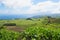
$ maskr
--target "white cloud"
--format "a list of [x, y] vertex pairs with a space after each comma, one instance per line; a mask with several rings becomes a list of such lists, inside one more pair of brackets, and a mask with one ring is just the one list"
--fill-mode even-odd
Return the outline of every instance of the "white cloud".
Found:
[[[35, 5], [32, 4], [32, 0], [3, 0], [2, 3], [7, 7], [9, 8], [12, 8], [11, 10], [8, 9], [8, 13], [10, 12], [10, 13], [26, 13], [26, 14], [32, 14], [32, 13], [40, 13], [40, 12], [51, 12], [51, 13], [60, 13], [60, 2], [44, 1], [44, 2], [40, 2], [40, 3], [38, 3]], [[22, 10], [23, 9], [23, 7], [29, 7], [29, 9], [28, 10]], [[12, 10], [13, 9], [13, 10]]]
[[37, 4], [32, 6], [28, 11], [28, 12], [32, 13], [30, 12], [34, 13], [45, 12], [57, 13], [60, 13], [60, 2], [56, 3], [55, 3], [51, 1], [47, 1], [45, 2], [41, 2]]
[[4, 3], [6, 6], [16, 8], [18, 7], [19, 8], [27, 6], [31, 6], [32, 2], [31, 4], [31, 0], [3, 0], [2, 3]]
[[2, 14], [7, 13], [8, 13], [8, 10], [0, 10], [0, 13], [4, 13]]

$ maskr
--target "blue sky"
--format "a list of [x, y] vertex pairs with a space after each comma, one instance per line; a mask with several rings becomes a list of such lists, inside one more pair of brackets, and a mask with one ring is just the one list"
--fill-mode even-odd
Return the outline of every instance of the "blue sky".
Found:
[[[34, 4], [36, 4], [40, 2], [49, 1], [49, 0], [33, 0]], [[50, 0], [51, 1], [55, 2], [59, 2], [59, 0]]]
[[58, 0], [0, 0], [0, 14], [19, 14], [17, 15], [22, 14], [32, 14], [45, 13], [49, 12], [53, 14], [56, 13], [60, 13], [60, 1]]

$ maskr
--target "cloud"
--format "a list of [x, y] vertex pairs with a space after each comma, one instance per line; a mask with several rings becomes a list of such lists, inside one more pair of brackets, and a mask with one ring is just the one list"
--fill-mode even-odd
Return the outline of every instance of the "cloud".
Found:
[[[49, 1], [39, 2], [39, 3], [37, 3], [37, 4], [33, 5], [33, 3], [32, 0], [3, 0], [0, 2], [3, 3], [8, 9], [6, 9], [7, 11], [6, 12], [8, 12], [8, 13], [14, 13], [17, 14], [18, 13], [18, 14], [22, 14], [23, 13], [23, 14], [35, 14], [35, 13], [40, 13], [43, 12], [46, 13], [46, 12], [50, 12], [50, 13], [60, 13], [60, 2], [54, 2], [49, 0]], [[2, 12], [1, 10], [0, 12]], [[5, 12], [5, 11], [4, 12]]]
[[0, 10], [0, 13], [4, 14], [5, 12], [5, 14], [8, 13], [8, 10]]
[[31, 6], [32, 5], [31, 0], [3, 0], [2, 3], [6, 5], [8, 7], [19, 8], [27, 6]]
[[60, 13], [60, 2], [56, 3], [51, 1], [47, 1], [45, 2], [41, 2], [37, 4], [32, 6], [28, 11], [28, 12], [32, 13], [30, 12], [34, 13], [45, 12], [57, 13]]
[[[30, 9], [28, 8], [32, 6], [32, 0], [0, 0], [0, 6], [2, 6], [1, 4], [5, 5], [4, 6], [5, 7], [7, 7], [3, 10], [0, 9], [0, 13], [3, 13], [3, 11], [6, 12], [4, 11], [5, 9], [9, 12], [8, 13], [12, 14], [10, 13], [16, 13], [14, 14], [20, 13], [20, 14], [25, 12], [25, 10]], [[6, 8], [7, 8], [8, 9], [6, 9]]]

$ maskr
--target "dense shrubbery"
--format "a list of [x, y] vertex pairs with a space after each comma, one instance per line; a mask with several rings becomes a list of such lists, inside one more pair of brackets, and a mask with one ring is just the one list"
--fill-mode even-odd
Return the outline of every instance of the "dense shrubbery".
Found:
[[5, 29], [0, 29], [0, 40], [17, 40], [18, 36], [19, 38], [19, 33], [18, 32], [10, 31], [9, 31]]
[[38, 27], [33, 27], [29, 28], [22, 33], [23, 36], [22, 37], [23, 40], [60, 40], [60, 32], [54, 30], [57, 30], [55, 29], [53, 30], [52, 28], [52, 30], [48, 28]]

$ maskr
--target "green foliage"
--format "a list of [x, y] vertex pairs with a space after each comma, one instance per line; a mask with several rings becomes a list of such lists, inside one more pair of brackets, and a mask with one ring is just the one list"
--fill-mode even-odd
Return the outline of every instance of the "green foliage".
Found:
[[18, 32], [10, 31], [9, 31], [5, 29], [1, 29], [0, 32], [0, 40], [17, 40], [18, 36], [19, 38], [19, 33]]
[[[18, 37], [18, 39], [21, 38], [19, 39], [26, 40], [60, 40], [60, 19], [52, 18], [48, 17], [50, 18], [45, 17], [47, 18], [40, 18], [42, 19], [39, 18], [30, 20], [22, 19], [16, 20], [18, 19], [14, 20], [0, 20], [0, 40], [17, 40]], [[4, 23], [12, 23], [16, 24], [16, 27], [20, 27], [23, 28], [24, 31], [20, 34], [19, 32], [12, 31], [8, 30], [5, 28], [3, 26]], [[50, 21], [50, 23], [47, 22]], [[47, 24], [47, 25], [46, 26], [46, 24]], [[25, 31], [25, 29], [26, 29], [26, 30]], [[19, 36], [20, 36], [21, 37], [19, 37]]]
[[27, 18], [26, 20], [33, 20], [31, 18]]
[[[36, 27], [31, 27], [29, 28], [22, 33], [23, 37], [22, 39], [27, 40], [60, 40], [60, 32], [56, 31], [56, 29], [53, 30], [53, 28], [50, 29], [50, 28]], [[52, 29], [52, 30], [51, 31], [51, 29]]]

